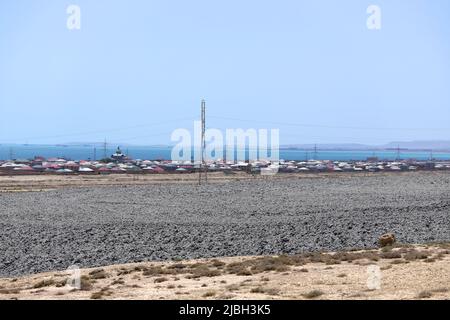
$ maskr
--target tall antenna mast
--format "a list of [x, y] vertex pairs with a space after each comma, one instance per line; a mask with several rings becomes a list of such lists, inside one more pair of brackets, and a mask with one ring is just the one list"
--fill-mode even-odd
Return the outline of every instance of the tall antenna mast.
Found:
[[207, 182], [207, 171], [208, 171], [205, 160], [205, 155], [206, 143], [205, 138], [206, 118], [206, 102], [203, 98], [201, 105], [201, 131], [202, 129], [201, 136], [201, 160], [199, 174], [199, 184], [201, 184], [202, 176], [202, 171], [204, 171], [205, 178], [205, 182]]

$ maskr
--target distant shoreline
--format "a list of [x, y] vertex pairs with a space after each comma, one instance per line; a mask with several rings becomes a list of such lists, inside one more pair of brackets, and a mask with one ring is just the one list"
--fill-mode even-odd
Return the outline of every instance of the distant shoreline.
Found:
[[[323, 146], [317, 143], [317, 147], [313, 146], [298, 147], [286, 145], [281, 145], [279, 150], [308, 151], [313, 151], [315, 150], [325, 152], [386, 152], [390, 151], [411, 152], [428, 152], [445, 153], [450, 152], [450, 147], [425, 147], [385, 147], [364, 145], [360, 147], [338, 147], [340, 146], [330, 147], [329, 145]], [[86, 148], [99, 148], [99, 150], [104, 147], [104, 143], [66, 143], [44, 144], [0, 143], [0, 147], [50, 147], [73, 148], [79, 147]], [[159, 145], [135, 145], [124, 143], [112, 143], [108, 142], [108, 149], [113, 149], [118, 145], [124, 148], [137, 148], [160, 149], [170, 149], [174, 147], [174, 145], [167, 145], [163, 144]], [[248, 149], [244, 148], [238, 147], [237, 150]]]

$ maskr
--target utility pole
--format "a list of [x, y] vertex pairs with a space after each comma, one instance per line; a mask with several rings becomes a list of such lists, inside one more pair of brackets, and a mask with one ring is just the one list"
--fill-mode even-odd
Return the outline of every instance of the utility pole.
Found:
[[201, 128], [202, 132], [201, 133], [201, 160], [199, 174], [199, 185], [201, 185], [202, 177], [202, 171], [204, 171], [205, 181], [207, 184], [207, 171], [208, 171], [205, 160], [205, 155], [206, 143], [205, 139], [206, 117], [206, 101], [202, 99], [201, 108]]
[[96, 148], [94, 145], [94, 149], [93, 152], [94, 150], [93, 160], [96, 161]]
[[397, 150], [397, 159], [395, 160], [399, 161], [400, 159], [400, 145], [398, 145]]
[[107, 157], [107, 143], [106, 138], [105, 138], [103, 146], [103, 159], [106, 159]]
[[318, 153], [317, 144], [315, 144], [314, 147], [314, 160], [318, 160]]

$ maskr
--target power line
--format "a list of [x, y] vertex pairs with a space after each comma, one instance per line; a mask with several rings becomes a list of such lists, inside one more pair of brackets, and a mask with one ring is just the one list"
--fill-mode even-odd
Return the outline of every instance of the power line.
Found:
[[[195, 120], [195, 118], [190, 118], [186, 118], [169, 120], [165, 121], [150, 123], [137, 125], [133, 126], [118, 128], [109, 129], [103, 130], [87, 131], [75, 133], [64, 134], [60, 134], [49, 136], [44, 136], [32, 137], [16, 139], [14, 140], [24, 140], [28, 141], [29, 140], [50, 139], [75, 136], [80, 136], [93, 134], [108, 133], [112, 133], [117, 132], [146, 127], [162, 125], [166, 124], [179, 122], [191, 120]], [[7, 141], [6, 139], [1, 141]]]
[[343, 126], [324, 125], [318, 124], [296, 123], [283, 122], [273, 121], [257, 120], [251, 119], [253, 120], [234, 118], [230, 117], [214, 116], [209, 116], [209, 118], [219, 119], [226, 120], [235, 121], [256, 123], [271, 124], [289, 126], [307, 127], [318, 128], [342, 129], [361, 130], [411, 130], [418, 131], [416, 130], [429, 131], [433, 131], [450, 130], [450, 128], [404, 128], [396, 127], [398, 128], [390, 127], [365, 127]]

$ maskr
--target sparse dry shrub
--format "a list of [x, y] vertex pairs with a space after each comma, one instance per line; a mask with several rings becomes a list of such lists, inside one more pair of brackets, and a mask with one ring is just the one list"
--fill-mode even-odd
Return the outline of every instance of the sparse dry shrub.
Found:
[[419, 293], [418, 296], [419, 299], [425, 299], [430, 298], [434, 295], [429, 291], [423, 291]]
[[265, 292], [267, 295], [271, 295], [276, 296], [274, 295], [279, 295], [280, 291], [280, 289], [276, 288], [269, 288], [265, 290]]
[[386, 251], [388, 252], [384, 252], [380, 253], [380, 257], [383, 259], [398, 259], [402, 258], [402, 256], [399, 252], [393, 251]]
[[118, 271], [117, 274], [119, 276], [126, 275], [131, 273], [135, 270], [131, 269], [122, 269]]
[[203, 297], [207, 298], [208, 297], [212, 297], [216, 295], [216, 291], [212, 290], [211, 290], [207, 291], [207, 292], [203, 294]]
[[8, 289], [0, 289], [0, 294], [6, 294], [4, 295], [14, 294], [18, 294], [20, 293], [20, 289], [15, 288], [12, 288]]
[[234, 298], [236, 296], [232, 294], [220, 294], [222, 295], [218, 296], [218, 299], [221, 300], [229, 300]]
[[154, 276], [171, 274], [175, 274], [180, 273], [175, 269], [164, 269], [160, 266], [153, 266], [148, 268], [143, 272], [144, 277], [145, 276]]
[[243, 269], [239, 271], [236, 274], [236, 275], [241, 276], [249, 276], [253, 275], [252, 271], [251, 271], [247, 269]]
[[224, 262], [217, 259], [213, 259], [211, 262], [211, 264], [213, 267], [220, 268], [225, 266], [227, 264], [225, 263]]
[[99, 291], [100, 292], [95, 292], [91, 294], [90, 299], [97, 300], [102, 298], [103, 296], [103, 292]]
[[260, 286], [253, 288], [249, 291], [252, 293], [257, 293], [271, 295], [278, 295], [280, 291], [279, 289], [275, 288], [267, 288]]
[[168, 278], [164, 277], [161, 277], [157, 278], [153, 281], [156, 283], [160, 283], [168, 281]]
[[180, 270], [184, 269], [188, 267], [188, 265], [180, 263], [175, 263], [177, 264], [173, 264], [167, 267], [169, 269], [173, 269]]
[[34, 284], [33, 287], [34, 289], [46, 287], [53, 286], [55, 283], [56, 282], [52, 279], [44, 279]]
[[439, 293], [444, 293], [449, 292], [449, 289], [444, 287], [440, 288], [439, 288], [431, 290], [432, 292]]
[[107, 278], [108, 274], [106, 273], [104, 269], [97, 269], [90, 272], [89, 273], [90, 278], [93, 279], [103, 279]]
[[148, 268], [145, 266], [135, 266], [134, 269], [134, 271], [141, 272], [146, 271]]
[[328, 255], [320, 253], [313, 253], [309, 255], [306, 256], [308, 257], [310, 262], [315, 263], [325, 263], [332, 258]]
[[249, 291], [252, 293], [264, 293], [264, 288], [260, 286], [258, 287], [253, 288]]
[[187, 278], [193, 279], [197, 279], [203, 277], [213, 277], [220, 276], [221, 274], [221, 272], [217, 270], [215, 270], [208, 268], [208, 266], [202, 264], [194, 268], [189, 271], [191, 273]]
[[332, 258], [336, 260], [351, 262], [358, 260], [366, 259], [372, 261], [378, 261], [379, 259], [379, 255], [374, 252], [369, 251], [367, 252], [339, 252], [332, 255]]
[[193, 269], [204, 266], [208, 266], [204, 263], [196, 262], [198, 263], [194, 263], [190, 265], [189, 264], [189, 268]]
[[232, 285], [228, 285], [226, 288], [227, 290], [232, 291], [238, 291], [240, 288], [241, 287], [237, 284], [230, 284]]
[[394, 265], [407, 263], [407, 261], [399, 259], [397, 259], [390, 262], [392, 263], [390, 264]]
[[58, 287], [58, 288], [63, 287], [67, 285], [67, 281], [68, 279], [66, 278], [64, 279], [63, 279], [59, 281], [55, 282], [55, 286]]
[[308, 299], [313, 299], [321, 296], [324, 295], [324, 292], [320, 290], [313, 290], [311, 291], [304, 294], [303, 293], [303, 297], [307, 298]]
[[93, 288], [92, 282], [89, 276], [85, 275], [81, 277], [80, 282], [80, 289], [84, 291], [88, 291], [92, 289], [92, 286]]
[[283, 265], [281, 266], [277, 266], [275, 270], [277, 272], [286, 272], [290, 270], [291, 269], [287, 266], [283, 266]]
[[425, 259], [429, 257], [430, 253], [423, 251], [415, 250], [415, 249], [410, 251], [404, 255], [404, 259], [411, 261], [414, 260], [420, 260]]
[[325, 263], [327, 265], [334, 265], [341, 264], [341, 261], [333, 259], [328, 259], [330, 260], [326, 260]]
[[115, 280], [110, 284], [113, 285], [121, 285], [125, 284], [125, 281], [122, 279], [120, 278]]

